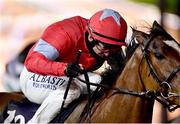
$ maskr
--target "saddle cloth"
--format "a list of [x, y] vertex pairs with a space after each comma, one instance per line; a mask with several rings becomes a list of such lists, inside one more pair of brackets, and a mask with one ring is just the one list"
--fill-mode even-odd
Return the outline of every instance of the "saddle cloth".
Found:
[[[28, 100], [26, 98], [19, 102], [13, 101], [10, 101], [3, 112], [3, 113], [0, 117], [0, 123], [22, 123], [20, 124], [26, 123], [31, 119], [40, 105], [38, 104], [33, 103]], [[71, 103], [69, 104], [67, 108], [63, 108], [63, 111], [54, 118], [51, 122], [52, 123], [63, 123], [73, 111], [76, 107], [83, 99], [83, 97], [78, 98], [80, 99], [75, 100]]]

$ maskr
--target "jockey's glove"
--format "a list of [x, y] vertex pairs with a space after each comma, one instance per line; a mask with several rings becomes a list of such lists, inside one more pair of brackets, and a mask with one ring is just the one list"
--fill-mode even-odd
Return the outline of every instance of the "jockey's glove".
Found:
[[64, 74], [68, 77], [74, 77], [78, 76], [79, 73], [82, 72], [81, 68], [79, 64], [71, 63], [67, 64], [67, 65], [64, 72], [66, 73]]

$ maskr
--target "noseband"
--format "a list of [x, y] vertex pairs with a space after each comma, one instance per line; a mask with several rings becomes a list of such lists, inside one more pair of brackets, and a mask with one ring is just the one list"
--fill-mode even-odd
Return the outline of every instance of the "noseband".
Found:
[[[180, 105], [175, 105], [170, 103], [169, 98], [174, 97], [178, 98], [179, 100], [180, 96], [178, 93], [173, 93], [168, 91], [172, 89], [170, 84], [172, 80], [176, 74], [177, 73], [180, 71], [180, 66], [175, 67], [171, 73], [165, 78], [166, 79], [162, 81], [158, 76], [153, 66], [151, 60], [150, 62], [148, 51], [149, 53], [148, 48], [150, 43], [156, 35], [154, 36], [152, 36], [146, 43], [144, 47], [143, 49], [142, 47], [143, 55], [147, 63], [148, 67], [150, 71], [150, 73], [155, 81], [159, 84], [160, 87], [157, 92], [156, 90], [155, 99], [158, 101], [166, 107], [167, 107], [169, 111], [171, 111], [175, 110], [175, 109], [180, 107]], [[159, 95], [161, 98], [160, 100], [158, 97]]]

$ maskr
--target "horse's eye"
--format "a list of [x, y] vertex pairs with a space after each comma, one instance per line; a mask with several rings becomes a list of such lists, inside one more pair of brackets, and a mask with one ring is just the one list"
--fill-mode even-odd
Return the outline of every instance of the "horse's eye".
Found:
[[160, 54], [162, 53], [156, 52], [154, 54], [157, 59], [161, 60], [165, 58], [164, 55]]

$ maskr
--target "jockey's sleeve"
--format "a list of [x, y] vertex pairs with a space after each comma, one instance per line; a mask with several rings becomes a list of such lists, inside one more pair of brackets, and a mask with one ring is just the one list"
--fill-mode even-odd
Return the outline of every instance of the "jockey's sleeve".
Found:
[[58, 58], [59, 58], [59, 51], [54, 47], [48, 43], [41, 39], [36, 43], [36, 44], [30, 51], [26, 59], [25, 64], [26, 68], [30, 71], [36, 73], [46, 75], [46, 74], [59, 76], [64, 75], [64, 70], [67, 64], [68, 63], [58, 62], [54, 61]]
[[64, 72], [65, 66], [66, 68], [67, 63], [61, 61], [57, 62], [55, 61], [56, 59], [66, 55], [67, 54], [73, 49], [74, 45], [71, 41], [66, 32], [58, 26], [58, 29], [55, 23], [46, 29], [43, 34], [39, 40], [31, 49], [25, 61], [25, 65], [29, 72], [30, 71], [36, 73], [45, 75], [49, 74], [50, 75], [61, 76], [65, 75]]

